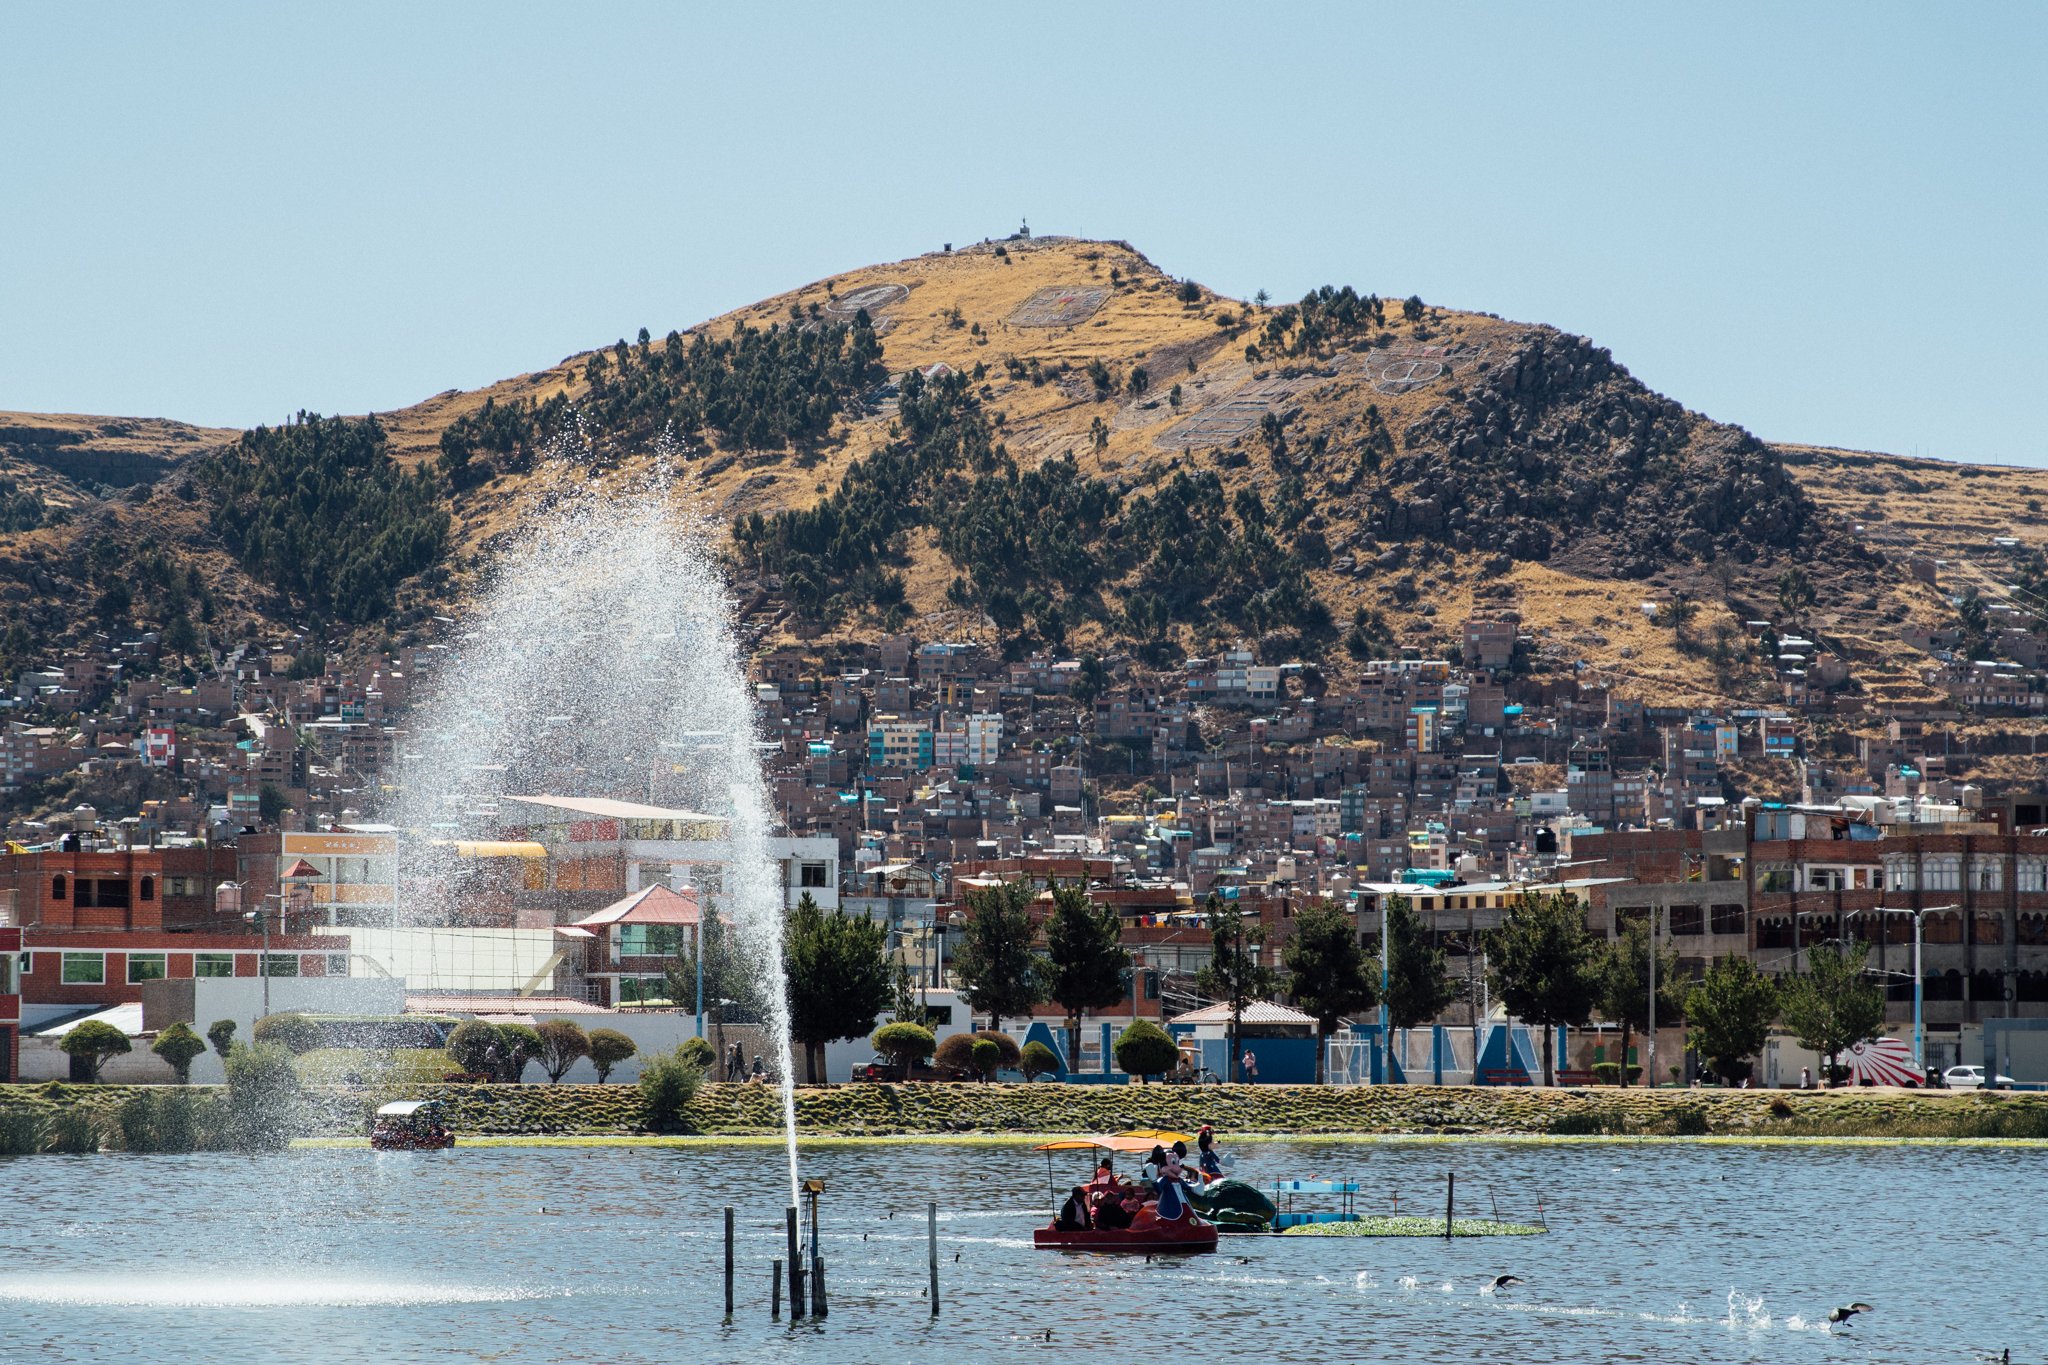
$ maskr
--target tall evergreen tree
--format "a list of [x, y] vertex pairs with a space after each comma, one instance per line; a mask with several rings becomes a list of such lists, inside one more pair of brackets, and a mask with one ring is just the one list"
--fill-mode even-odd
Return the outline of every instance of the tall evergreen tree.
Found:
[[1393, 896], [1387, 906], [1389, 949], [1387, 1003], [1390, 1027], [1406, 1029], [1432, 1022], [1458, 993], [1449, 977], [1445, 952], [1434, 943], [1428, 926], [1406, 896]]
[[1368, 1010], [1378, 1002], [1377, 963], [1369, 960], [1362, 949], [1352, 914], [1326, 901], [1316, 901], [1295, 915], [1292, 934], [1282, 949], [1282, 964], [1288, 975], [1288, 990], [1297, 1008], [1318, 1018], [1317, 1082], [1326, 1076], [1328, 1039], [1345, 1016]]
[[1205, 995], [1231, 1007], [1231, 1020], [1228, 1032], [1228, 1073], [1242, 1078], [1242, 1015], [1248, 1004], [1270, 997], [1275, 988], [1275, 972], [1260, 960], [1259, 950], [1265, 938], [1264, 928], [1255, 919], [1248, 925], [1239, 906], [1226, 903], [1212, 892], [1206, 903], [1207, 921], [1211, 936], [1211, 961], [1198, 972], [1197, 987]]
[[[1617, 937], [1601, 946], [1598, 967], [1600, 983], [1598, 1009], [1604, 1019], [1621, 1027], [1620, 1081], [1625, 1087], [1628, 1083], [1628, 1061], [1633, 1034], [1649, 1027], [1650, 934], [1646, 923], [1627, 923]], [[1680, 1022], [1686, 999], [1685, 982], [1678, 977], [1678, 953], [1666, 940], [1656, 954], [1657, 1018], [1666, 1023]], [[1654, 1089], [1656, 1078], [1646, 1074], [1646, 1083]]]
[[953, 966], [970, 1009], [990, 1015], [993, 1030], [1000, 1031], [1004, 1017], [1028, 1016], [1031, 1008], [1046, 997], [1048, 963], [1035, 949], [1036, 929], [1029, 911], [1035, 896], [1028, 882], [1019, 880], [967, 891], [965, 898], [969, 914]]
[[1554, 1084], [1554, 1028], [1584, 1024], [1599, 999], [1598, 948], [1586, 929], [1583, 908], [1573, 894], [1541, 895], [1528, 892], [1510, 907], [1502, 924], [1488, 936], [1489, 976], [1494, 989], [1512, 1015], [1540, 1029], [1544, 1085]]
[[1045, 926], [1049, 965], [1049, 997], [1067, 1011], [1067, 1063], [1070, 1069], [1078, 1064], [1081, 1018], [1088, 1010], [1108, 1008], [1122, 1003], [1128, 989], [1133, 959], [1123, 946], [1121, 921], [1114, 906], [1095, 904], [1082, 884], [1068, 883], [1050, 886], [1054, 906]]
[[786, 923], [784, 952], [789, 998], [791, 1038], [804, 1048], [807, 1074], [814, 1080], [822, 1077], [824, 1046], [834, 1040], [867, 1036], [893, 999], [894, 976], [885, 954], [886, 932], [878, 921], [837, 911], [827, 915], [807, 892]]

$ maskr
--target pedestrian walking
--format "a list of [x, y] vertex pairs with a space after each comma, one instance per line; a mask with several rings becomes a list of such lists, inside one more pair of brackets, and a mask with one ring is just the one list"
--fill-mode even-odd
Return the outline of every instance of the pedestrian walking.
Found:
[[1256, 1084], [1258, 1080], [1257, 1058], [1253, 1050], [1248, 1047], [1244, 1051], [1241, 1061], [1241, 1069], [1246, 1082]]

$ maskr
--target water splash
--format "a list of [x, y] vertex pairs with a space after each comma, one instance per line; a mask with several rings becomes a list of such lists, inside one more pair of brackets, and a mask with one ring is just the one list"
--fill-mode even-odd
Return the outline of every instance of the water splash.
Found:
[[258, 1272], [247, 1275], [137, 1274], [55, 1274], [0, 1277], [0, 1303], [80, 1307], [172, 1309], [202, 1308], [397, 1307], [505, 1302], [558, 1297], [562, 1291], [481, 1285], [433, 1285], [411, 1280], [282, 1277]]
[[735, 925], [738, 948], [754, 966], [779, 1079], [793, 1204], [798, 1204], [793, 1065], [782, 949], [784, 889], [767, 849], [772, 817], [757, 753], [754, 701], [742, 667], [727, 587], [711, 552], [711, 523], [676, 501], [666, 459], [596, 482], [573, 449], [543, 469], [552, 487], [524, 512], [416, 707], [399, 775], [398, 824], [414, 834], [402, 851], [400, 900], [418, 925], [455, 923], [465, 887], [451, 840], [496, 835], [531, 818], [506, 797], [544, 793], [625, 800], [702, 813], [710, 848], [706, 862], [672, 871], [672, 883], [691, 885]]
[[1751, 1296], [1731, 1287], [1727, 1296], [1727, 1311], [1725, 1322], [1730, 1329], [1741, 1330], [1762, 1330], [1771, 1327], [1773, 1320], [1765, 1305], [1765, 1301], [1762, 1295]]

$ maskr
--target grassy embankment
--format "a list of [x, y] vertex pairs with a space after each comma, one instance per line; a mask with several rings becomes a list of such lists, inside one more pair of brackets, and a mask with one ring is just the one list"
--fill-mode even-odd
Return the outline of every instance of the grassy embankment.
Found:
[[[1192, 1128], [1207, 1121], [1227, 1134], [1338, 1138], [1356, 1136], [1552, 1138], [1722, 1137], [1742, 1141], [1777, 1139], [2048, 1140], [2048, 1093], [1988, 1094], [1857, 1089], [1832, 1092], [1691, 1091], [1594, 1088], [1356, 1087], [1222, 1086], [1218, 1087], [921, 1084], [809, 1087], [797, 1091], [798, 1128], [808, 1139], [951, 1138], [1111, 1131], [1141, 1127]], [[466, 1139], [613, 1141], [647, 1136], [636, 1086], [406, 1085], [308, 1088], [304, 1135], [342, 1139], [362, 1136], [371, 1110], [392, 1098], [437, 1098], [448, 1104], [453, 1127]], [[690, 1102], [675, 1138], [769, 1139], [781, 1131], [777, 1095], [765, 1087], [709, 1084]], [[53, 1085], [0, 1087], [0, 1104], [56, 1111], [81, 1104], [109, 1116], [134, 1087]]]

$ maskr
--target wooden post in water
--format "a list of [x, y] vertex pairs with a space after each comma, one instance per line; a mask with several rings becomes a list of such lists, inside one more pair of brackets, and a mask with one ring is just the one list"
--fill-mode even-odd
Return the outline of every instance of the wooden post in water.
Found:
[[828, 1314], [828, 1309], [824, 1273], [825, 1269], [822, 1255], [814, 1252], [811, 1258], [810, 1271], [811, 1297], [811, 1313], [814, 1319], [824, 1319]]
[[928, 1254], [930, 1312], [935, 1318], [939, 1313], [939, 1267], [936, 1234], [936, 1202], [931, 1200], [928, 1204]]
[[1453, 1235], [1455, 1172], [1448, 1172], [1447, 1177], [1447, 1188], [1444, 1233], [1446, 1240], [1451, 1239]]
[[729, 1321], [734, 1314], [735, 1234], [735, 1212], [733, 1206], [725, 1206], [724, 1211], [724, 1271], [725, 1317]]
[[798, 1226], [798, 1208], [793, 1205], [786, 1208], [786, 1239], [789, 1264], [790, 1306], [792, 1320], [805, 1314], [805, 1272], [801, 1254]]
[[781, 1316], [782, 1292], [782, 1262], [779, 1258], [772, 1261], [771, 1317], [778, 1320]]

